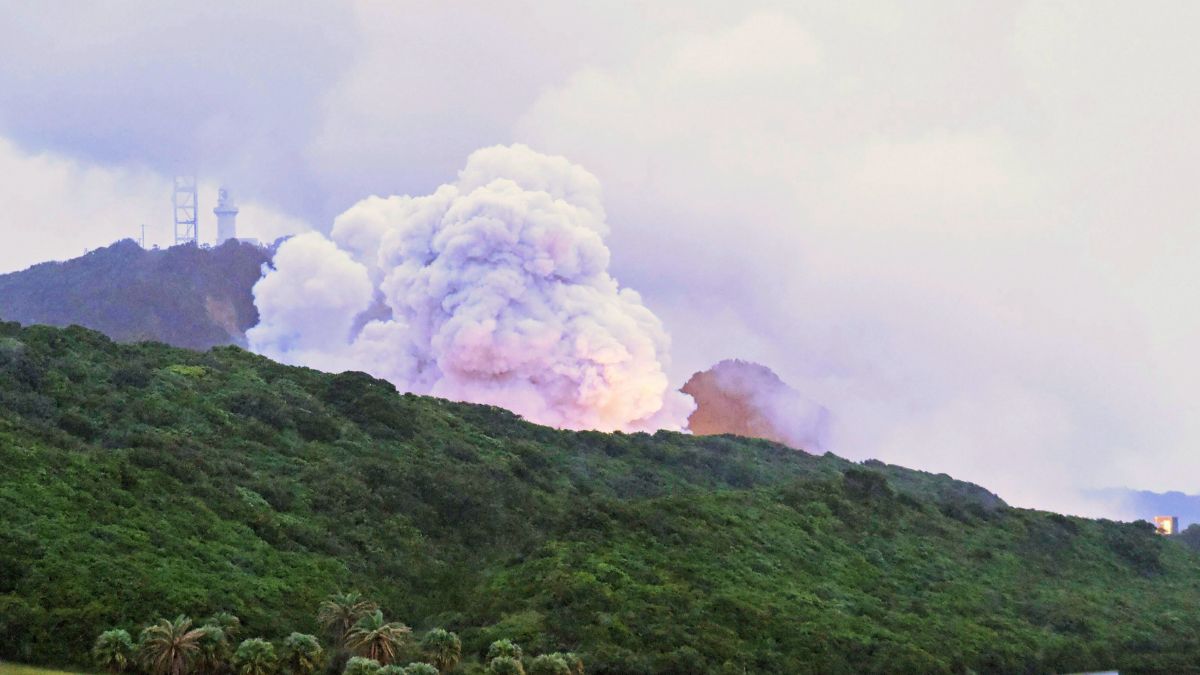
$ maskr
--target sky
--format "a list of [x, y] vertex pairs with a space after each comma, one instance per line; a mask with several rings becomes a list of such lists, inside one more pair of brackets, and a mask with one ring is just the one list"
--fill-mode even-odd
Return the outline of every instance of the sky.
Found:
[[1200, 378], [1199, 251], [1200, 59], [1192, 34], [1200, 6], [1181, 2], [1142, 6], [1113, 2], [964, 3], [638, 2], [177, 2], [122, 0], [106, 3], [0, 1], [0, 272], [69, 257], [147, 228], [149, 243], [166, 243], [170, 235], [170, 176], [192, 170], [201, 176], [202, 237], [212, 238], [216, 186], [229, 185], [243, 209], [238, 224], [253, 237], [332, 229], [334, 218], [368, 195], [424, 195], [451, 181], [476, 149], [516, 142], [587, 168], [601, 184], [613, 278], [638, 292], [672, 339], [666, 374], [676, 383], [726, 357], [759, 361], [832, 413], [831, 450], [854, 459], [875, 458], [979, 482], [1019, 505], [1120, 517], [1118, 505], [1087, 501], [1080, 491], [1113, 485], [1200, 492], [1200, 422], [1194, 390]]

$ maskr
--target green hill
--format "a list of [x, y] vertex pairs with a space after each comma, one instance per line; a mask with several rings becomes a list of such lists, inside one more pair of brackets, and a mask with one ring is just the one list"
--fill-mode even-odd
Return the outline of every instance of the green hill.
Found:
[[123, 346], [87, 329], [0, 326], [0, 659], [59, 666], [86, 665], [89, 646], [100, 631], [117, 625], [132, 630], [158, 617], [230, 610], [241, 616], [248, 634], [277, 640], [293, 630], [316, 632], [314, 608], [333, 589], [357, 588], [417, 630], [443, 626], [461, 633], [468, 662], [499, 636], [515, 638], [531, 652], [571, 649], [583, 655], [591, 673], [1069, 672], [1105, 668], [1186, 672], [1200, 662], [1200, 557], [1145, 525], [1086, 520], [1009, 507], [983, 489], [951, 479], [873, 462], [862, 465], [743, 438], [556, 431], [524, 422], [506, 411], [396, 393], [391, 385], [358, 373], [332, 375], [279, 365], [231, 346], [200, 354], [153, 343]]
[[244, 332], [259, 321], [250, 290], [261, 275], [261, 266], [270, 259], [268, 250], [246, 243], [231, 241], [211, 249], [188, 245], [159, 250], [145, 250], [132, 240], [124, 240], [68, 261], [42, 263], [23, 271], [0, 275], [0, 317], [24, 323], [62, 326], [79, 325], [98, 330], [121, 342], [153, 340], [196, 350], [219, 345], [244, 344]]

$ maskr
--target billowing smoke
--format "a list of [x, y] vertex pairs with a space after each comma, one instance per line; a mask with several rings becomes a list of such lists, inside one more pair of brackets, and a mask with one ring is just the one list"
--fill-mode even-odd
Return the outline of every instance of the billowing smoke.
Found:
[[254, 293], [262, 322], [248, 333], [251, 349], [281, 361], [329, 370], [359, 369], [389, 380], [403, 390], [506, 407], [536, 422], [560, 427], [635, 430], [683, 427], [693, 406], [688, 396], [671, 390], [664, 370], [670, 339], [634, 290], [620, 288], [608, 271], [607, 229], [598, 179], [577, 165], [516, 145], [482, 149], [472, 154], [457, 180], [425, 196], [370, 197], [337, 217], [330, 238], [310, 233], [285, 241]]
[[726, 434], [763, 438], [808, 451], [820, 451], [827, 448], [830, 416], [826, 408], [808, 399], [782, 381], [774, 372], [765, 366], [738, 360], [724, 360], [708, 370], [694, 374], [681, 390], [693, 397], [697, 405], [689, 420], [689, 429], [699, 435]]

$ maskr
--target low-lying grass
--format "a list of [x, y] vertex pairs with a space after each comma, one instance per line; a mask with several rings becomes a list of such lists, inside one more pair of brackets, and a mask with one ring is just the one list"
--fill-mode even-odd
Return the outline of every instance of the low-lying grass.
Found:
[[80, 675], [83, 671], [67, 671], [43, 668], [32, 666], [0, 661], [0, 675]]

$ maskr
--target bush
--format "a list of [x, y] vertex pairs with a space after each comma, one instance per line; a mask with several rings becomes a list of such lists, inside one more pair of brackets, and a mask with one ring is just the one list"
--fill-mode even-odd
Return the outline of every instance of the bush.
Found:
[[460, 662], [462, 649], [461, 642], [457, 635], [440, 628], [435, 628], [426, 633], [422, 639], [420, 645], [422, 651], [430, 663], [434, 665], [440, 671], [450, 671]]
[[514, 658], [506, 656], [500, 656], [491, 660], [488, 665], [487, 670], [488, 675], [526, 675], [521, 662]]
[[522, 660], [523, 652], [519, 645], [507, 639], [501, 639], [492, 643], [489, 647], [486, 658], [489, 662], [497, 658], [504, 657], [512, 658], [518, 661]]
[[843, 478], [847, 495], [854, 499], [864, 501], [887, 499], [894, 497], [895, 493], [884, 475], [876, 471], [851, 468], [844, 473]]
[[530, 664], [529, 675], [571, 675], [571, 670], [566, 661], [561, 655], [555, 654], [541, 655], [534, 658]]
[[271, 643], [259, 638], [252, 638], [242, 642], [234, 653], [233, 664], [236, 671], [241, 675], [270, 675], [275, 669], [277, 665], [277, 659], [274, 647]]
[[342, 675], [377, 675], [381, 668], [380, 663], [376, 660], [363, 657], [352, 657], [347, 662]]
[[132, 662], [134, 654], [134, 645], [131, 635], [126, 631], [119, 628], [102, 633], [97, 639], [93, 648], [93, 655], [98, 666], [112, 673], [119, 673], [124, 671]]
[[324, 655], [323, 650], [317, 638], [311, 635], [293, 632], [284, 640], [283, 645], [281, 662], [285, 670], [293, 675], [306, 675], [315, 671], [319, 668]]

